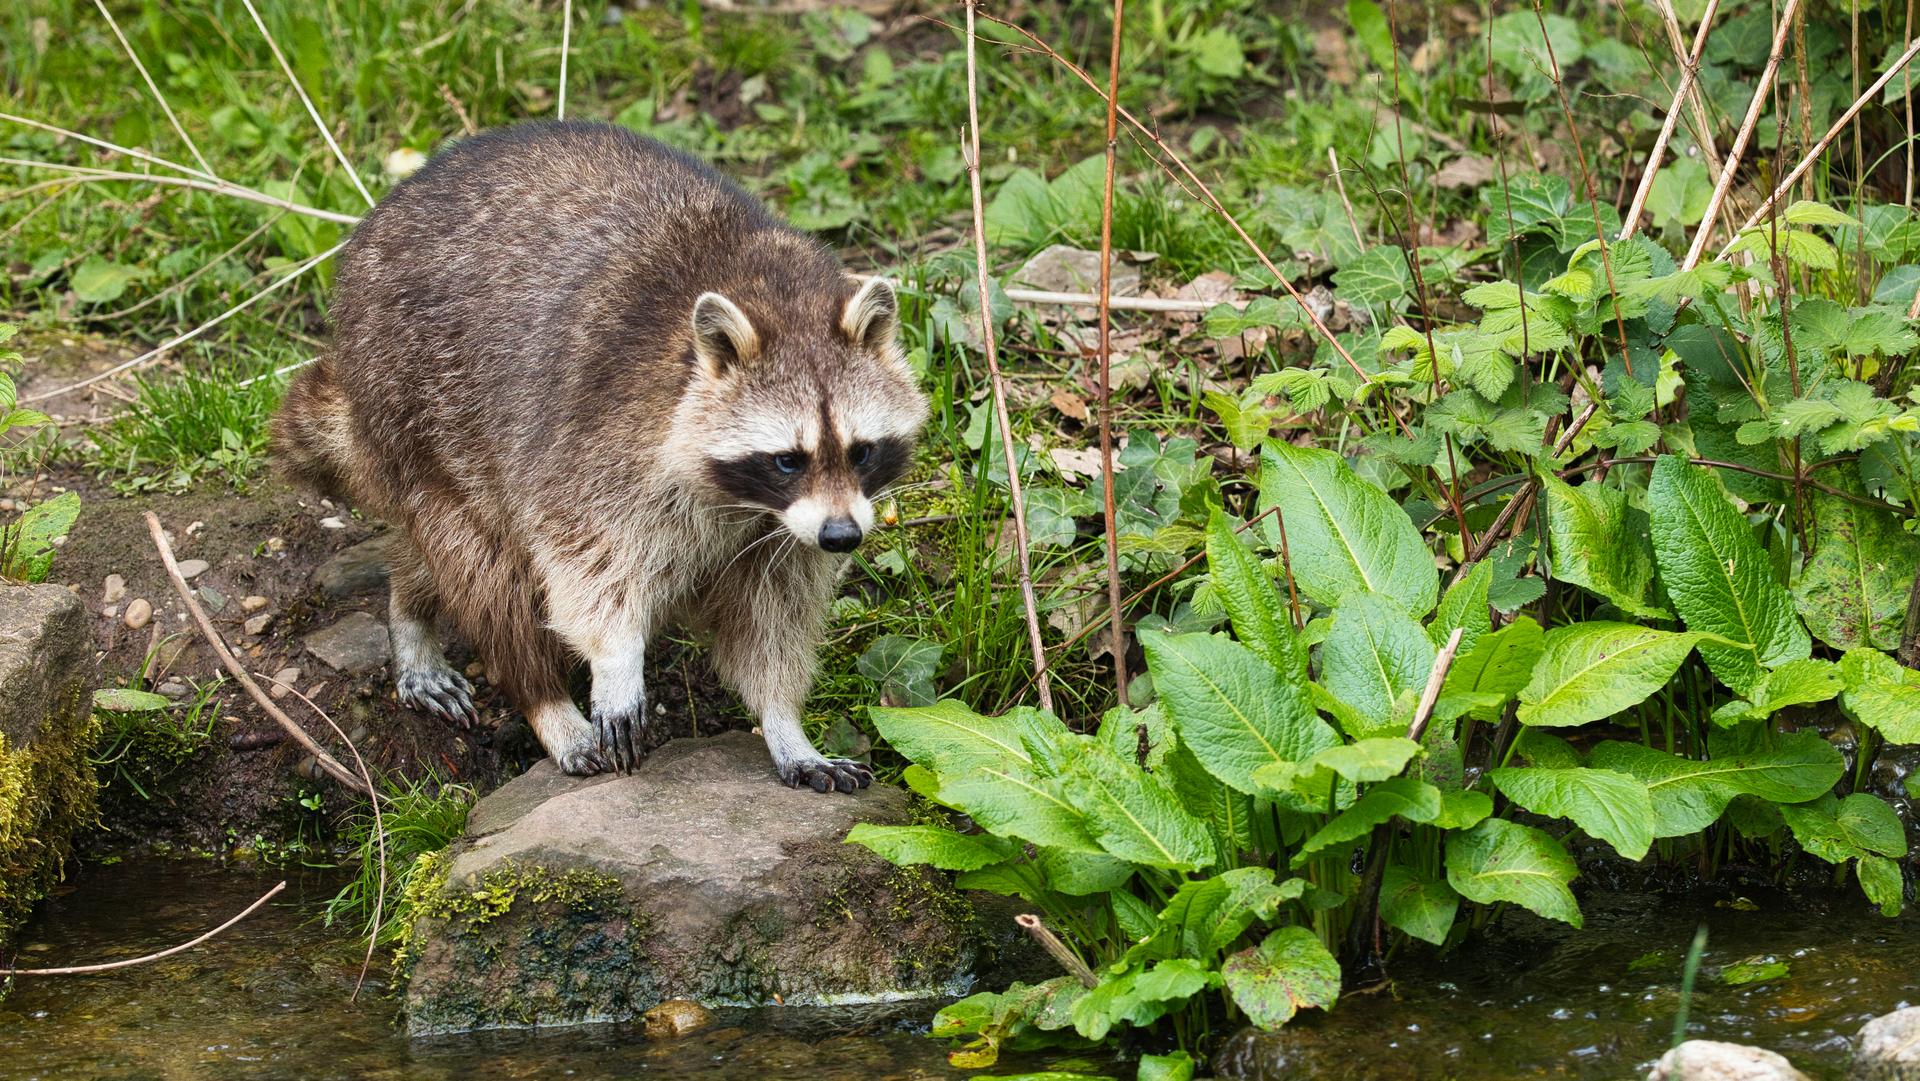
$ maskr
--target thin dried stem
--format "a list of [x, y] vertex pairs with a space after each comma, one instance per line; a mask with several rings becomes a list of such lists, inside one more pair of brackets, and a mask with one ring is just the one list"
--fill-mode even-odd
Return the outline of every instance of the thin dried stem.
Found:
[[1624, 219], [1620, 237], [1624, 239], [1635, 234], [1652, 185], [1662, 165], [1666, 148], [1679, 118], [1683, 105], [1697, 78], [1701, 56], [1720, 0], [1708, 0], [1690, 49], [1682, 58], [1683, 66], [1680, 81], [1649, 157], [1647, 166]]
[[1096, 986], [1098, 981], [1090, 967], [1046, 927], [1039, 916], [1031, 914], [1022, 914], [1015, 917], [1016, 924], [1028, 932], [1047, 953], [1084, 987], [1090, 989]]
[[103, 0], [94, 0], [96, 8], [108, 24], [129, 60], [137, 70], [152, 96], [165, 115], [176, 134], [185, 145], [206, 176], [213, 177], [215, 172], [194, 141], [188, 134], [105, 4]]
[[0, 968], [0, 977], [76, 975], [95, 974], [127, 968], [163, 959], [193, 948], [217, 936], [253, 913], [286, 888], [287, 882], [281, 881], [245, 909], [222, 924], [189, 941], [155, 953], [134, 958], [89, 965], [42, 969], [26, 969]]
[[6, 113], [0, 113], [0, 120], [32, 128], [87, 144], [116, 154], [147, 162], [188, 176], [195, 177], [214, 183], [225, 183], [215, 175], [153, 154], [136, 148], [126, 147], [79, 132], [30, 118]]
[[[1118, 135], [1117, 101], [1122, 38], [1124, 0], [1113, 0], [1109, 80], [1106, 98], [1104, 180], [1100, 237], [1100, 262], [1098, 296], [1098, 416], [1103, 505], [1103, 525], [1106, 544], [1106, 575], [1109, 610], [1109, 646], [1114, 665], [1117, 702], [1126, 703], [1128, 682], [1125, 628], [1122, 606], [1113, 451], [1110, 321], [1113, 207]], [[1143, 766], [1147, 748], [1145, 721], [1140, 724], [1138, 745]]]
[[225, 668], [274, 721], [299, 745], [314, 758], [321, 770], [350, 790], [363, 793], [376, 802], [379, 796], [370, 784], [365, 786], [277, 705], [253, 679], [220, 637], [181, 573], [158, 516], [150, 510], [143, 514], [152, 540], [161, 557], [168, 576], [203, 636]]
[[252, 0], [241, 0], [306, 110], [327, 145], [369, 207], [375, 206], [375, 201], [362, 181], [353, 165], [341, 149], [259, 14]]
[[968, 126], [963, 150], [971, 188], [974, 245], [983, 352], [988, 366], [994, 410], [1004, 454], [1015, 533], [1018, 581], [1035, 669], [1034, 682], [1042, 707], [1051, 713], [1053, 705], [1049, 675], [1032, 580], [1022, 481], [1006, 401], [1005, 385], [998, 360], [989, 285], [980, 156], [975, 21], [977, 0], [966, 0], [966, 57]]
[[156, 293], [122, 309], [90, 316], [89, 319], [102, 322], [121, 318], [146, 308], [174, 294], [182, 291], [193, 282], [234, 255], [277, 223], [282, 215], [274, 214], [233, 245], [198, 268]]
[[1739, 235], [1757, 226], [1779, 200], [1787, 196], [1801, 176], [1809, 170], [1837, 137], [1876, 96], [1920, 54], [1920, 38], [1916, 38], [1889, 66], [1833, 123], [1819, 141], [1806, 151], [1794, 168], [1778, 183], [1773, 191], [1753, 212], [1716, 257], [1725, 259]]
[[335, 254], [345, 246], [345, 241], [307, 260], [247, 299], [194, 328], [165, 342], [144, 354], [66, 386], [20, 398], [21, 404], [51, 399], [111, 378], [123, 372], [141, 367], [157, 359], [176, 347], [195, 338], [251, 306]]
[[563, 0], [563, 21], [560, 50], [560, 65], [558, 87], [556, 98], [556, 118], [564, 121], [566, 114], [566, 100], [568, 80], [568, 63], [570, 51], [570, 36], [572, 17], [572, 0]]
[[1689, 270], [1696, 266], [1705, 250], [1744, 154], [1746, 148], [1768, 99], [1769, 92], [1784, 56], [1785, 39], [1791, 28], [1800, 0], [1785, 0], [1770, 48], [1769, 58], [1756, 87], [1743, 122], [1728, 152], [1716, 185], [1687, 255], [1680, 269]]
[[1354, 238], [1363, 249], [1367, 245], [1357, 225], [1357, 218], [1347, 192], [1335, 148], [1329, 145], [1327, 152], [1333, 179]]
[[135, 181], [165, 186], [180, 187], [220, 194], [310, 217], [347, 225], [357, 225], [360, 217], [296, 203], [224, 181], [210, 181], [191, 176], [180, 177], [100, 169], [63, 163], [0, 156], [0, 165], [7, 165], [48, 170], [75, 175], [88, 182]]
[[1460, 644], [1465, 628], [1455, 628], [1433, 663], [1428, 680], [1407, 733], [1407, 738], [1417, 742], [1422, 738]]

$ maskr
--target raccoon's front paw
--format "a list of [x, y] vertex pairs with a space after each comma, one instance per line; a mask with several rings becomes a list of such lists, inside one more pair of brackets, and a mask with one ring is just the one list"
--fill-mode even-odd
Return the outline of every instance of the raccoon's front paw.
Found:
[[401, 671], [396, 680], [396, 695], [402, 704], [414, 710], [436, 716], [461, 729], [471, 728], [478, 723], [478, 715], [472, 699], [473, 687], [459, 672], [447, 669], [410, 669]]
[[637, 764], [636, 733], [640, 736], [638, 746], [644, 750], [645, 742], [644, 702], [630, 709], [608, 710], [594, 709], [592, 717], [592, 725], [599, 752], [613, 764], [610, 768], [631, 773]]
[[850, 793], [870, 786], [873, 777], [871, 769], [866, 765], [852, 760], [819, 758], [784, 764], [779, 767], [780, 779], [790, 787], [811, 786], [816, 792], [825, 793], [835, 791]]
[[613, 767], [595, 747], [587, 743], [583, 743], [554, 757], [563, 772], [570, 775], [584, 777], [612, 771]]

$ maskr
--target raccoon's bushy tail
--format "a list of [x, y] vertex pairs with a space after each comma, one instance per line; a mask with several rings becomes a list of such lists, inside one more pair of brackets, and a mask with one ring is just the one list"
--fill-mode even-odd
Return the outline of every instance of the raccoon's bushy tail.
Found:
[[332, 498], [349, 498], [345, 490], [352, 436], [351, 408], [334, 377], [329, 357], [323, 356], [293, 379], [272, 427], [273, 453], [282, 472], [291, 480]]

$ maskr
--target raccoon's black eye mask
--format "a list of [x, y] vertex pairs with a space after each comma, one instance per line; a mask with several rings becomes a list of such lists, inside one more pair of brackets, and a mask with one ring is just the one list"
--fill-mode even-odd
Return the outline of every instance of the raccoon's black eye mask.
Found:
[[[755, 454], [739, 458], [710, 460], [707, 466], [710, 479], [718, 487], [739, 500], [777, 509], [788, 506], [803, 493], [811, 474], [818, 472], [827, 464], [814, 462], [806, 452], [795, 451]], [[846, 468], [857, 477], [860, 489], [870, 497], [897, 479], [911, 463], [912, 445], [908, 439], [893, 437], [855, 443], [847, 452]]]

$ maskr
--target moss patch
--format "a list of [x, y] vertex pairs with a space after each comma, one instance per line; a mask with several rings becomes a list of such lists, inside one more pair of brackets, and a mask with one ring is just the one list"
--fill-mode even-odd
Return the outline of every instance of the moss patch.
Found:
[[23, 922], [32, 906], [59, 880], [75, 834], [95, 822], [98, 785], [86, 758], [98, 734], [95, 721], [75, 695], [74, 700], [56, 704], [33, 746], [14, 747], [0, 734], [0, 943]]

